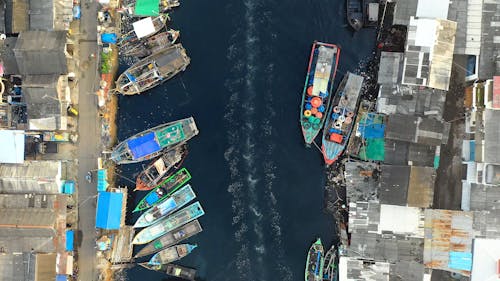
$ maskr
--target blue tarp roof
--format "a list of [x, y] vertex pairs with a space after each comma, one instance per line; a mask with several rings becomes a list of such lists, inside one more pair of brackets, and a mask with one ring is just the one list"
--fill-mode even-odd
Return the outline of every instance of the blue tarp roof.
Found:
[[449, 255], [449, 260], [448, 267], [452, 269], [460, 270], [471, 271], [472, 267], [472, 253], [468, 252], [450, 252]]
[[128, 141], [127, 142], [129, 148], [134, 158], [135, 159], [143, 157], [153, 153], [161, 149], [161, 148], [155, 139], [155, 135], [153, 131], [149, 133], [140, 137], [132, 139]]
[[96, 227], [104, 229], [115, 229], [115, 230], [120, 228], [121, 215], [121, 211], [123, 198], [123, 193], [105, 192], [99, 192], [98, 199], [96, 217]]
[[67, 230], [66, 233], [66, 250], [69, 251], [73, 251], [74, 237], [74, 231], [72, 230]]
[[116, 44], [117, 40], [117, 35], [114, 33], [104, 33], [102, 34], [101, 35], [101, 41], [104, 43], [109, 43]]
[[56, 274], [56, 279], [54, 280], [59, 281], [67, 281], [68, 279], [67, 280], [67, 275], [58, 274], [57, 276]]
[[108, 187], [107, 176], [107, 170], [105, 169], [99, 169], [97, 172], [97, 192], [106, 191], [107, 187]]
[[158, 193], [154, 192], [150, 194], [146, 197], [146, 202], [150, 205], [151, 205], [158, 201], [159, 199]]
[[73, 194], [75, 189], [75, 182], [71, 180], [66, 180], [63, 186], [63, 193], [68, 194]]

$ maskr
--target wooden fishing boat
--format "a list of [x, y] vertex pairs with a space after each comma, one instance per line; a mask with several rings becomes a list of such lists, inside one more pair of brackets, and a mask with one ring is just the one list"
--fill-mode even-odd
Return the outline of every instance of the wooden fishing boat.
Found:
[[331, 99], [331, 95], [339, 59], [340, 54], [340, 50], [336, 45], [332, 44], [318, 42], [314, 42], [310, 56], [307, 73], [302, 95], [300, 119], [301, 128], [306, 146], [310, 146], [322, 128], [326, 117], [326, 113], [330, 105]]
[[164, 48], [134, 64], [121, 74], [116, 81], [116, 91], [125, 95], [133, 95], [138, 94], [155, 87], [175, 76], [177, 74], [186, 69], [190, 62], [190, 58], [187, 56], [186, 51], [181, 44], [177, 44]]
[[[125, 50], [138, 43], [142, 39], [144, 39], [157, 33], [165, 27], [166, 23], [169, 18], [168, 14], [162, 14], [156, 17], [149, 17], [135, 21], [132, 25], [135, 27], [121, 36], [117, 43], [120, 49]], [[154, 27], [151, 29], [147, 27]]]
[[187, 280], [194, 281], [195, 279], [196, 273], [196, 269], [186, 267], [174, 264], [169, 263], [169, 264], [154, 265], [150, 265], [150, 264], [146, 262], [144, 263], [139, 263], [139, 266], [140, 265], [147, 269], [162, 272], [168, 275]]
[[154, 206], [162, 202], [170, 196], [174, 192], [191, 179], [191, 176], [189, 172], [186, 168], [183, 168], [162, 182], [155, 188], [148, 193], [137, 205], [133, 212], [142, 211]]
[[150, 260], [148, 264], [152, 265], [156, 265], [167, 264], [178, 260], [186, 256], [192, 252], [198, 246], [195, 244], [180, 244], [173, 246], [169, 247], [155, 254]]
[[175, 192], [167, 199], [161, 203], [151, 208], [141, 215], [134, 225], [134, 228], [139, 228], [146, 227], [153, 224], [163, 217], [167, 216], [172, 213], [176, 211], [184, 206], [196, 197], [196, 195], [193, 190], [189, 183]]
[[149, 243], [140, 250], [133, 258], [136, 258], [153, 254], [159, 251], [176, 244], [197, 234], [203, 231], [201, 225], [197, 219], [194, 220], [179, 227], [163, 235]]
[[176, 42], [181, 32], [169, 28], [166, 32], [162, 32], [147, 38], [141, 40], [137, 40], [125, 46], [120, 48], [120, 54], [127, 56], [131, 56], [139, 58], [143, 58], [151, 55], [157, 52], [163, 48], [171, 46]]
[[137, 177], [136, 182], [136, 186], [135, 190], [150, 190], [157, 186], [160, 181], [165, 177], [170, 176], [174, 170], [178, 169], [187, 154], [187, 145], [182, 145], [174, 148], [170, 150], [166, 151], [157, 159], [149, 164]]

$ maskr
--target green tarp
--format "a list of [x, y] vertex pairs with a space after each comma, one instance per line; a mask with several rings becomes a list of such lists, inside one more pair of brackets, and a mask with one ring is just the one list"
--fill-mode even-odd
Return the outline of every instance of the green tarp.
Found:
[[183, 128], [181, 123], [177, 123], [175, 124], [170, 126], [156, 132], [156, 136], [161, 147], [163, 148], [171, 144], [176, 143], [181, 141], [185, 138]]
[[134, 14], [137, 16], [158, 16], [159, 14], [159, 0], [136, 0], [136, 4], [134, 10]]

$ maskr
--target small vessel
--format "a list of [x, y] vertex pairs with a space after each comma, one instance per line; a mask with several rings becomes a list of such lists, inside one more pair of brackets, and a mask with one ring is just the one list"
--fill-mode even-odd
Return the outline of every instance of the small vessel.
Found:
[[155, 223], [159, 219], [172, 213], [184, 206], [196, 197], [196, 195], [189, 184], [183, 187], [175, 192], [167, 199], [162, 202], [151, 208], [141, 215], [134, 225], [133, 228], [139, 228], [146, 227]]
[[[137, 1], [135, 0], [123, 0], [125, 1], [121, 1], [121, 10], [125, 11], [128, 16], [133, 17], [138, 17], [142, 15], [139, 15], [135, 14], [135, 6]], [[180, 4], [179, 0], [160, 0], [159, 3], [159, 12], [162, 13], [166, 12], [176, 7], [180, 6]]]
[[306, 145], [309, 146], [314, 140], [323, 126], [325, 119], [324, 113], [328, 110], [331, 100], [331, 94], [337, 68], [340, 53], [340, 49], [336, 45], [318, 42], [314, 42], [312, 48], [309, 61], [308, 69], [302, 96], [300, 120], [303, 135]]
[[158, 156], [164, 152], [174, 148], [179, 145], [183, 144], [199, 133], [193, 117], [187, 118], [163, 124], [136, 134], [121, 142], [114, 148], [111, 154], [111, 159], [118, 164], [124, 164], [140, 162], [145, 160], [152, 159]]
[[327, 120], [323, 132], [322, 147], [322, 151], [325, 163], [329, 165], [335, 162], [342, 153], [347, 145], [351, 133], [354, 126], [354, 121], [356, 117], [358, 102], [363, 83], [363, 77], [348, 72], [344, 77], [338, 88], [331, 108], [326, 115], [327, 115]]
[[204, 215], [204, 211], [201, 206], [200, 202], [196, 202], [167, 217], [160, 220], [156, 223], [140, 231], [134, 238], [132, 244], [144, 244], [149, 242], [183, 225]]
[[139, 263], [139, 266], [140, 265], [147, 269], [162, 272], [168, 274], [168, 275], [188, 280], [194, 281], [195, 279], [196, 273], [196, 269], [186, 267], [174, 264], [169, 263], [169, 264], [154, 265], [150, 265], [150, 264], [146, 262], [144, 263]]
[[349, 24], [355, 31], [359, 31], [363, 26], [363, 5], [362, 0], [347, 0], [346, 5], [346, 12], [347, 20]]
[[336, 281], [337, 279], [337, 268], [336, 264], [337, 252], [334, 244], [327, 252], [325, 255], [323, 269], [323, 281]]
[[363, 15], [364, 13], [363, 19], [364, 17], [363, 27], [377, 27], [379, 18], [378, 19], [379, 14], [380, 0], [362, 0], [363, 2]]
[[183, 185], [188, 182], [191, 178], [189, 171], [185, 168], [183, 168], [162, 182], [156, 187], [147, 194], [137, 205], [133, 212], [143, 211], [144, 210], [154, 206], [162, 202]]
[[199, 221], [196, 219], [188, 223], [165, 234], [144, 246], [134, 257], [135, 258], [150, 255], [155, 253], [161, 250], [176, 244], [199, 233], [203, 230]]
[[169, 28], [166, 32], [162, 32], [147, 38], [135, 41], [125, 46], [120, 48], [120, 54], [127, 56], [133, 56], [139, 58], [141, 58], [149, 56], [165, 47], [172, 46], [177, 40], [181, 32]]
[[155, 53], [145, 58], [134, 64], [118, 77], [116, 84], [116, 91], [124, 95], [132, 95], [139, 94], [156, 86], [170, 79], [180, 72], [185, 70], [190, 62], [190, 58], [187, 56], [186, 51], [181, 44], [177, 44], [163, 48]]
[[[156, 17], [150, 17], [136, 21], [134, 28], [130, 31], [121, 36], [117, 43], [120, 49], [127, 49], [131, 46], [135, 45], [139, 41], [144, 38], [151, 36], [157, 33], [166, 26], [166, 23], [169, 18], [168, 14], [161, 14]], [[149, 32], [145, 33], [141, 30], [146, 26], [151, 26], [151, 22], [153, 27], [153, 29]], [[138, 36], [139, 33], [140, 39]]]
[[182, 161], [187, 154], [187, 145], [182, 145], [174, 148], [170, 150], [164, 152], [159, 158], [154, 161], [143, 170], [137, 177], [136, 182], [136, 186], [135, 190], [150, 190], [157, 186], [158, 184], [165, 176], [170, 175], [173, 170], [178, 168], [178, 164], [180, 165]]
[[178, 260], [186, 256], [192, 252], [197, 246], [196, 244], [192, 245], [193, 244], [181, 244], [179, 245], [171, 246], [155, 254], [150, 260], [148, 264], [152, 265], [156, 265], [167, 264]]
[[320, 238], [318, 238], [315, 243], [313, 243], [308, 252], [306, 263], [305, 272], [305, 281], [322, 281], [323, 275], [323, 270], [324, 260], [323, 255], [324, 249]]

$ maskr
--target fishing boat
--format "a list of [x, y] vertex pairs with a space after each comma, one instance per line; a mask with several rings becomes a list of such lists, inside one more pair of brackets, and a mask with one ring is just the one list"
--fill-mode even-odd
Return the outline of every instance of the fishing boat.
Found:
[[188, 182], [191, 178], [190, 174], [186, 168], [183, 168], [162, 182], [156, 187], [147, 194], [137, 205], [133, 212], [142, 211], [161, 203], [171, 195], [178, 189], [183, 185]]
[[139, 266], [140, 265], [147, 269], [162, 272], [175, 277], [187, 280], [195, 281], [196, 272], [196, 269], [186, 267], [174, 264], [169, 263], [169, 264], [154, 265], [150, 265], [150, 264], [146, 262], [144, 263], [139, 263]]
[[[142, 16], [139, 11], [139, 14], [136, 14], [135, 8], [137, 0], [123, 0], [125, 1], [121, 1], [121, 10], [125, 12], [128, 16], [133, 17], [137, 17]], [[180, 4], [179, 0], [159, 0], [158, 3], [158, 11], [159, 13], [163, 13], [176, 7], [180, 6]], [[156, 2], [154, 1], [148, 1], [151, 2]]]
[[135, 190], [150, 190], [157, 186], [160, 181], [165, 177], [170, 175], [173, 170], [178, 168], [178, 167], [187, 154], [187, 148], [186, 144], [181, 146], [178, 146], [170, 150], [164, 152], [158, 159], [154, 161], [143, 170], [137, 177], [136, 182], [136, 186]]
[[337, 257], [335, 245], [332, 245], [332, 246], [327, 252], [325, 255], [323, 269], [323, 281], [336, 281], [337, 279], [337, 272], [336, 259]]
[[180, 72], [185, 70], [190, 62], [190, 58], [187, 56], [186, 51], [181, 44], [177, 44], [164, 48], [134, 64], [118, 77], [116, 84], [116, 91], [124, 95], [132, 95], [139, 94], [156, 86], [170, 79]]
[[168, 14], [162, 14], [155, 17], [149, 17], [136, 21], [132, 23], [133, 29], [127, 32], [118, 39], [117, 45], [123, 50], [129, 49], [131, 45], [132, 46], [138, 43], [142, 39], [144, 39], [157, 33], [166, 26], [166, 23], [169, 18]]
[[322, 148], [323, 157], [326, 165], [330, 165], [335, 162], [344, 150], [349, 140], [350, 135], [352, 131], [357, 110], [358, 102], [363, 83], [363, 77], [352, 73], [346, 73], [338, 88], [331, 108], [327, 114], [327, 120], [323, 131]]
[[340, 53], [340, 49], [336, 45], [318, 42], [314, 42], [311, 52], [309, 62], [302, 98], [300, 120], [303, 135], [306, 145], [309, 146], [314, 140], [323, 126], [325, 119], [324, 113], [328, 110], [331, 99], [331, 94], [337, 68]]
[[203, 231], [200, 222], [196, 219], [192, 221], [165, 234], [144, 246], [134, 257], [135, 258], [150, 255], [155, 253], [161, 250], [176, 244], [195, 235]]
[[167, 217], [160, 220], [156, 223], [140, 231], [134, 238], [132, 244], [144, 244], [156, 239], [161, 236], [183, 225], [204, 215], [204, 211], [201, 206], [200, 202], [196, 202]]
[[363, 26], [363, 5], [362, 0], [347, 0], [346, 5], [346, 12], [347, 20], [349, 24], [355, 31], [359, 31]]
[[129, 44], [125, 47], [120, 48], [120, 54], [127, 56], [131, 56], [141, 58], [149, 56], [157, 52], [163, 48], [171, 46], [176, 42], [181, 32], [169, 28], [166, 32], [162, 32], [155, 35], [142, 40], [137, 40], [133, 43]]
[[178, 260], [186, 256], [192, 252], [197, 246], [196, 244], [192, 245], [193, 244], [182, 244], [178, 245], [172, 246], [161, 251], [155, 254], [150, 260], [148, 264], [152, 265], [156, 265], [167, 264]]
[[187, 118], [163, 124], [149, 129], [132, 136], [118, 144], [113, 150], [110, 159], [119, 164], [123, 164], [140, 162], [145, 160], [152, 159], [167, 151], [185, 143], [190, 139], [198, 134], [199, 132], [193, 117]]
[[167, 199], [162, 202], [151, 208], [141, 215], [134, 225], [133, 228], [139, 228], [146, 227], [155, 223], [159, 219], [172, 213], [184, 206], [196, 197], [196, 195], [189, 184], [183, 187], [175, 192]]
[[324, 249], [320, 238], [318, 238], [315, 243], [313, 243], [308, 252], [306, 263], [305, 272], [305, 281], [322, 281], [323, 275], [323, 271], [324, 259], [323, 255]]
[[362, 0], [363, 2], [363, 17], [364, 21], [363, 23], [363, 27], [377, 27], [378, 25], [378, 18], [379, 14], [380, 0]]

